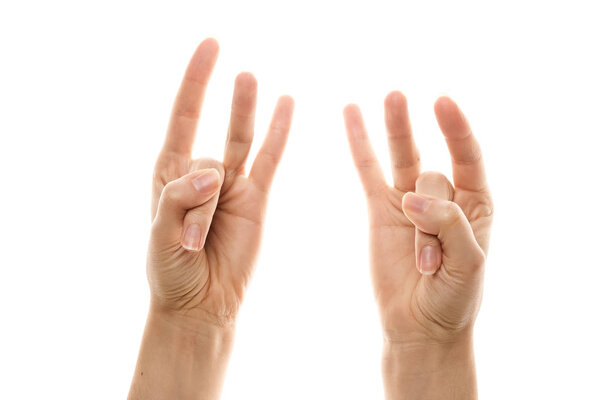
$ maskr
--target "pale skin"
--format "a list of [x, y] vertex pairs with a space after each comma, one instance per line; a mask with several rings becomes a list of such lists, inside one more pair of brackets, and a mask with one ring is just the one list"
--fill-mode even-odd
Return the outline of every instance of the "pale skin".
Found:
[[257, 82], [250, 73], [241, 73], [236, 78], [223, 161], [190, 158], [206, 88], [220, 49], [215, 39], [207, 39], [199, 45], [188, 66], [175, 101], [165, 141], [155, 166], [151, 207], [152, 227], [147, 259], [147, 273], [151, 291], [150, 309], [136, 368], [129, 395], [129, 399], [219, 399], [233, 340], [236, 317], [257, 258], [269, 191], [289, 133], [294, 104], [290, 96], [279, 97], [265, 140], [247, 174], [245, 166], [253, 137]]
[[343, 109], [350, 148], [367, 197], [370, 225], [370, 254], [371, 274], [384, 335], [382, 370], [387, 399], [477, 399], [476, 377], [472, 343], [473, 326], [482, 297], [484, 267], [488, 248], [493, 212], [493, 203], [486, 179], [480, 148], [463, 114], [451, 99], [442, 96], [435, 104], [435, 113], [452, 158], [453, 184], [440, 173], [420, 171], [420, 157], [412, 136], [405, 96], [399, 92], [392, 92], [384, 99], [385, 117], [392, 167], [393, 185], [388, 185], [370, 144], [359, 108], [353, 104]]
[[[241, 73], [236, 78], [223, 161], [190, 158], [206, 89], [219, 49], [215, 39], [207, 39], [199, 45], [187, 68], [174, 104], [165, 141], [155, 166], [151, 207], [152, 227], [147, 259], [147, 272], [151, 293], [150, 310], [128, 399], [219, 399], [233, 342], [236, 318], [257, 259], [269, 191], [289, 133], [294, 104], [288, 95], [279, 98], [265, 139], [248, 173], [245, 168], [253, 136], [257, 83], [250, 73]], [[484, 266], [489, 240], [493, 209], [479, 148], [463, 115], [449, 98], [440, 98], [434, 109], [453, 159], [454, 186], [441, 174], [420, 172], [418, 152], [412, 138], [405, 98], [400, 92], [392, 92], [385, 100], [386, 121], [393, 164], [394, 185], [388, 186], [372, 150], [357, 106], [351, 104], [344, 111], [350, 146], [367, 196], [370, 216], [371, 272], [384, 333], [383, 374], [387, 399], [476, 399], [476, 386], [472, 344], [472, 330], [481, 299]]]

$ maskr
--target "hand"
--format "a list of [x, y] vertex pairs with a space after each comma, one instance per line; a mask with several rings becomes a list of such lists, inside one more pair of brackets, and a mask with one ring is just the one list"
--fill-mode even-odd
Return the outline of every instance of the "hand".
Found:
[[354, 160], [367, 196], [370, 221], [370, 246], [372, 279], [386, 341], [408, 345], [426, 343], [452, 343], [469, 336], [481, 302], [484, 266], [488, 247], [493, 211], [491, 195], [486, 183], [480, 149], [465, 118], [454, 102], [443, 96], [435, 103], [435, 113], [452, 157], [454, 186], [440, 173], [420, 173], [420, 157], [412, 137], [405, 97], [399, 92], [390, 92], [385, 101], [385, 118], [393, 171], [393, 187], [388, 186], [370, 144], [358, 106], [348, 105], [344, 111], [347, 133]]
[[191, 159], [192, 146], [206, 87], [218, 54], [218, 45], [214, 39], [207, 39], [199, 45], [188, 66], [174, 105], [166, 139], [155, 166], [152, 202], [152, 230], [147, 261], [147, 272], [151, 290], [153, 309], [184, 317], [187, 321], [225, 325], [234, 321], [257, 258], [265, 214], [269, 189], [285, 146], [290, 127], [294, 104], [290, 96], [282, 96], [277, 103], [266, 139], [258, 153], [249, 174], [245, 176], [245, 163], [252, 144], [257, 90], [257, 82], [250, 73], [241, 73], [236, 78], [226, 145], [223, 162], [209, 159]]
[[255, 78], [250, 73], [241, 73], [236, 78], [228, 132], [223, 162], [209, 159], [191, 159], [192, 146], [206, 87], [218, 54], [218, 43], [213, 39], [207, 39], [199, 45], [188, 66], [174, 105], [166, 139], [155, 166], [152, 201], [152, 228], [147, 260], [147, 273], [151, 291], [151, 306], [129, 395], [130, 399], [166, 398], [215, 399], [220, 397], [228, 360], [232, 350], [236, 316], [257, 257], [269, 190], [288, 136], [294, 104], [290, 97], [284, 96], [279, 99], [265, 140], [255, 159], [249, 175], [245, 177], [245, 163], [252, 143], [257, 85]]

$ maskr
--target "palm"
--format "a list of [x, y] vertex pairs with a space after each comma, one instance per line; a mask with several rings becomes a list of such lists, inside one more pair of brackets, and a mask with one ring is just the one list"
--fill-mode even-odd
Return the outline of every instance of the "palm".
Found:
[[375, 297], [382, 315], [381, 316], [384, 325], [390, 326], [386, 321], [403, 321], [397, 329], [403, 332], [396, 332], [399, 336], [412, 328], [405, 323], [411, 323], [410, 300], [420, 277], [419, 273], [415, 266], [415, 230], [413, 224], [405, 217], [401, 207], [401, 199], [404, 192], [389, 187], [381, 196], [370, 203], [371, 215], [370, 243], [371, 261], [371, 273], [374, 287]]
[[189, 251], [182, 247], [180, 240], [182, 229], [179, 234], [166, 237], [159, 232], [153, 234], [150, 245], [148, 271], [154, 296], [159, 298], [160, 302], [188, 313], [198, 311], [221, 319], [233, 317], [237, 311], [253, 269], [258, 253], [269, 188], [289, 130], [293, 105], [291, 98], [284, 96], [278, 102], [268, 134], [247, 177], [244, 172], [244, 166], [251, 145], [256, 97], [256, 81], [251, 74], [241, 73], [236, 80], [227, 142], [223, 162], [210, 159], [191, 160], [190, 156], [197, 122], [206, 85], [216, 58], [216, 43], [209, 39], [200, 45], [189, 66], [176, 100], [166, 141], [155, 168], [152, 204], [152, 217], [155, 221], [163, 190], [167, 184], [191, 172], [211, 168], [218, 170], [222, 179], [219, 192], [202, 207], [212, 218], [202, 247], [197, 251]]
[[250, 278], [258, 254], [266, 204], [266, 194], [257, 190], [247, 177], [239, 176], [226, 177], [211, 227], [204, 250], [206, 254], [204, 268], [208, 269], [212, 288], [216, 288], [220, 291], [235, 294], [235, 301], [241, 301], [241, 294]]
[[[372, 261], [372, 272], [375, 295], [382, 314], [382, 320], [389, 334], [407, 339], [409, 334], [421, 331], [423, 315], [419, 315], [421, 309], [431, 305], [426, 299], [431, 299], [431, 290], [440, 291], [443, 281], [431, 281], [422, 276], [416, 267], [415, 242], [415, 227], [406, 217], [402, 211], [401, 200], [405, 192], [389, 187], [382, 195], [371, 203], [371, 227], [370, 234]], [[483, 249], [487, 251], [487, 236], [492, 223], [489, 215], [483, 208], [487, 200], [486, 194], [456, 188], [454, 200], [463, 210], [474, 229], [474, 233]], [[449, 304], [441, 302], [432, 305], [438, 308], [437, 313], [444, 313], [443, 308]]]

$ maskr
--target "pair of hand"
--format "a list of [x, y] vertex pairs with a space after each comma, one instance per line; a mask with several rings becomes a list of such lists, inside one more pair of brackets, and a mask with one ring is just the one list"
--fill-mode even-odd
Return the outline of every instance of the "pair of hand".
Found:
[[[462, 113], [450, 99], [443, 97], [435, 103], [435, 112], [453, 160], [454, 187], [441, 173], [420, 173], [419, 154], [412, 137], [405, 97], [400, 92], [391, 92], [385, 100], [385, 115], [394, 179], [393, 187], [388, 186], [371, 147], [358, 107], [350, 104], [344, 112], [350, 146], [368, 199], [371, 233], [372, 278], [386, 338], [395, 341], [449, 340], [472, 325], [480, 303], [483, 271], [488, 244], [493, 210], [479, 147]], [[217, 57], [218, 45], [213, 39], [207, 39], [199, 46], [188, 67], [174, 106], [166, 140], [155, 167], [152, 208], [153, 225], [148, 258], [148, 271], [153, 303], [160, 310], [189, 317], [193, 320], [226, 325], [234, 320], [253, 270], [258, 251], [269, 189], [284, 149], [292, 118], [293, 100], [285, 95], [278, 101], [267, 136], [247, 177], [245, 173], [246, 160], [252, 143], [257, 84], [251, 73], [241, 73], [236, 79], [226, 146], [223, 162], [206, 159], [191, 160], [190, 156], [206, 87]]]
[[[435, 113], [452, 157], [454, 186], [440, 173], [420, 173], [419, 154], [412, 137], [405, 97], [399, 92], [391, 92], [385, 100], [385, 116], [395, 184], [388, 186], [371, 147], [358, 106], [350, 105], [343, 110], [352, 154], [367, 196], [369, 209], [371, 266], [374, 288], [386, 341], [402, 344], [454, 342], [471, 329], [479, 307], [482, 292], [483, 270], [488, 246], [493, 210], [479, 147], [461, 111], [448, 97], [442, 97], [435, 103]], [[152, 228], [147, 267], [152, 296], [151, 309], [185, 324], [211, 324], [219, 327], [233, 324], [255, 265], [265, 216], [268, 193], [289, 132], [293, 110], [293, 100], [285, 95], [279, 99], [265, 140], [247, 175], [245, 167], [253, 136], [257, 83], [250, 73], [241, 73], [236, 79], [224, 158], [222, 162], [208, 159], [191, 160], [191, 152], [206, 87], [217, 57], [218, 45], [212, 38], [199, 45], [187, 69], [176, 99], [166, 139], [155, 167], [152, 206]]]

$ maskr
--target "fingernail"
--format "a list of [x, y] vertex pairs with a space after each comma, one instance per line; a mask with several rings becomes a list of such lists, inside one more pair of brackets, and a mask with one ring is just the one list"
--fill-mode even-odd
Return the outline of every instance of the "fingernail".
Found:
[[186, 229], [182, 241], [182, 247], [187, 250], [194, 251], [198, 251], [200, 248], [200, 243], [202, 234], [200, 226], [197, 224], [190, 224]]
[[428, 246], [421, 248], [420, 259], [420, 272], [424, 275], [429, 275], [434, 274], [437, 268], [438, 264], [438, 256], [436, 250], [433, 246]]
[[415, 193], [410, 192], [405, 195], [403, 205], [411, 211], [421, 214], [425, 212], [431, 203], [431, 200], [421, 196]]
[[219, 180], [219, 176], [218, 172], [214, 169], [210, 169], [195, 178], [193, 178], [192, 183], [196, 190], [203, 193], [212, 193], [217, 189]]

